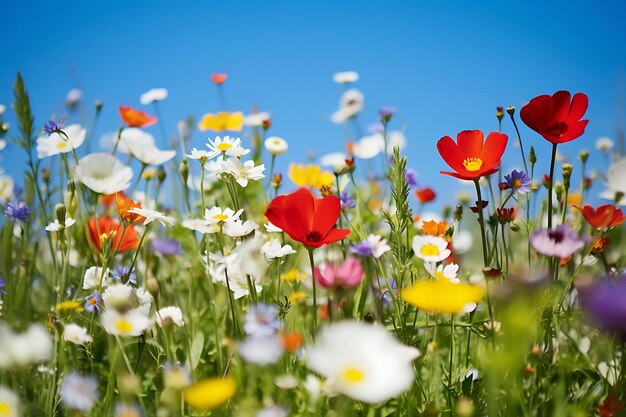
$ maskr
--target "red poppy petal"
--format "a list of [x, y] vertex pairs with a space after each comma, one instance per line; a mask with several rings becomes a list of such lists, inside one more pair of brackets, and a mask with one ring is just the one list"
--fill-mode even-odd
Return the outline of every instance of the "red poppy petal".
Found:
[[335, 225], [340, 214], [341, 204], [340, 199], [333, 195], [329, 195], [318, 201], [319, 201], [318, 206], [315, 211], [313, 219], [312, 230], [319, 231], [322, 235], [326, 235], [334, 225]]
[[453, 170], [458, 171], [465, 172], [465, 169], [463, 165], [464, 156], [459, 150], [457, 145], [452, 138], [448, 136], [444, 136], [439, 140], [437, 144], [437, 148], [442, 158]]
[[583, 120], [571, 125], [570, 125], [567, 131], [562, 138], [559, 138], [557, 143], [563, 143], [571, 141], [578, 138], [583, 135], [586, 127], [590, 120]]
[[473, 180], [479, 178], [480, 178], [480, 174], [477, 173], [480, 171], [476, 171], [477, 174], [473, 175], [466, 175], [460, 174], [456, 172], [452, 172], [440, 171], [440, 174], [452, 176], [459, 179], [464, 180]]
[[496, 132], [491, 132], [488, 136], [483, 147], [482, 153], [480, 156], [483, 162], [482, 168], [486, 170], [494, 168], [495, 166], [499, 164], [507, 144], [508, 140], [508, 135]]
[[552, 97], [552, 111], [553, 111], [551, 119], [555, 122], [563, 122], [567, 120], [570, 109], [571, 95], [569, 91], [562, 90], [555, 93]]
[[464, 158], [471, 157], [476, 157], [480, 156], [483, 147], [484, 135], [482, 131], [478, 130], [465, 130], [457, 133], [457, 141], [458, 147]]
[[291, 233], [288, 234], [296, 240], [301, 242], [305, 235], [312, 230], [313, 219], [314, 215], [314, 196], [307, 190], [301, 189], [296, 192], [287, 196], [283, 203], [283, 220], [287, 223]]
[[588, 96], [583, 93], [578, 93], [573, 96], [572, 101], [570, 106], [568, 118], [571, 122], [578, 121], [583, 117], [588, 107]]
[[268, 221], [274, 225], [284, 230], [284, 228], [287, 224], [283, 217], [283, 203], [286, 196], [278, 196], [271, 201], [266, 210], [264, 214]]
[[330, 244], [336, 242], [345, 238], [350, 234], [350, 230], [348, 229], [343, 229], [335, 228], [330, 230], [323, 240], [323, 244]]
[[546, 128], [551, 117], [552, 101], [552, 97], [548, 95], [542, 95], [531, 99], [532, 100], [523, 107], [520, 112], [520, 117], [525, 124], [532, 129], [539, 132]]

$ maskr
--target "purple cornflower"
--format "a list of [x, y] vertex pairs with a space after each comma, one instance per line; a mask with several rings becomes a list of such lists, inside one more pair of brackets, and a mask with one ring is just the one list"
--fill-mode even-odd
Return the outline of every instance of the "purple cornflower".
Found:
[[364, 257], [371, 256], [372, 256], [373, 252], [373, 250], [372, 246], [370, 242], [366, 240], [355, 244], [350, 248], [350, 252]]
[[120, 265], [116, 265], [110, 272], [110, 276], [114, 279], [122, 281], [124, 283], [129, 283], [136, 284], [136, 274], [128, 267]]
[[4, 287], [6, 287], [6, 283], [4, 279], [2, 278], [0, 278], [0, 294], [6, 294], [6, 290], [5, 292]]
[[386, 107], [381, 108], [379, 111], [379, 116], [382, 123], [385, 124], [391, 119], [394, 114], [395, 114], [396, 110], [395, 108], [386, 106]]
[[407, 182], [410, 187], [415, 187], [418, 185], [417, 178], [417, 173], [414, 169], [406, 168], [405, 178]]
[[87, 296], [86, 299], [84, 306], [84, 309], [88, 312], [92, 313], [97, 314], [99, 313], [101, 308], [100, 303], [102, 300], [101, 296], [100, 296], [96, 290], [94, 290], [94, 292]]
[[57, 121], [49, 120], [44, 127], [44, 131], [49, 135], [54, 134], [52, 133], [57, 133], [63, 129], [64, 125], [64, 121], [62, 120]]
[[341, 205], [343, 209], [352, 209], [356, 207], [356, 204], [347, 191], [343, 191], [340, 195]]
[[255, 336], [270, 336], [275, 334], [282, 326], [282, 321], [277, 318], [278, 310], [277, 306], [272, 304], [265, 304], [261, 303], [254, 306], [250, 307], [245, 315], [244, 325], [244, 329], [247, 334]]
[[575, 252], [581, 249], [588, 239], [579, 237], [574, 230], [564, 223], [553, 229], [543, 229], [536, 231], [531, 234], [530, 241], [531, 245], [535, 251], [543, 255], [552, 257], [565, 258], [569, 257]]
[[509, 174], [505, 176], [506, 183], [510, 189], [514, 190], [521, 194], [525, 194], [530, 192], [530, 188], [532, 181], [525, 171], [521, 171], [514, 170]]
[[616, 333], [622, 337], [626, 337], [626, 303], [623, 302], [626, 298], [626, 273], [618, 277], [614, 277], [608, 276], [596, 281], [588, 287], [579, 289], [581, 296], [582, 307], [587, 313], [598, 325], [602, 329], [607, 332]]
[[[375, 294], [378, 300], [382, 302], [382, 307], [389, 307], [393, 308], [393, 298], [391, 295], [389, 290], [393, 291], [394, 294], [397, 294], [397, 285], [394, 279], [390, 277], [386, 282], [384, 278], [378, 278], [378, 281], [375, 285], [376, 290]], [[387, 284], [388, 281], [389, 287]]]
[[182, 247], [181, 243], [175, 240], [171, 239], [157, 238], [153, 238], [151, 241], [150, 246], [153, 251], [162, 255], [169, 256], [174, 256], [182, 254], [181, 246]]
[[31, 211], [29, 207], [23, 202], [11, 202], [7, 204], [5, 211], [6, 215], [13, 220], [16, 220], [24, 222], [30, 217]]

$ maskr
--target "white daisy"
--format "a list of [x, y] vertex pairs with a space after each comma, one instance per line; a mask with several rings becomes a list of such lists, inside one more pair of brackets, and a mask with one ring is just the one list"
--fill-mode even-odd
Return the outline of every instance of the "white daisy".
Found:
[[61, 130], [66, 134], [55, 133], [37, 138], [37, 150], [38, 158], [40, 159], [58, 154], [71, 152], [81, 146], [84, 141], [86, 134], [86, 129], [77, 124], [73, 124], [65, 127]]
[[171, 226], [175, 223], [175, 219], [160, 212], [153, 210], [141, 208], [133, 208], [128, 211], [144, 217], [145, 219], [143, 223], [144, 226], [149, 224], [156, 220], [164, 226]]
[[236, 221], [225, 223], [222, 231], [227, 235], [233, 238], [243, 237], [248, 235], [257, 229], [259, 226], [250, 220], [247, 220], [243, 222], [240, 220], [234, 220]]
[[355, 82], [359, 80], [359, 75], [357, 72], [353, 71], [344, 71], [342, 72], [338, 72], [334, 74], [333, 75], [333, 81], [340, 84], [346, 84]]
[[21, 410], [21, 406], [19, 396], [14, 392], [8, 388], [0, 386], [0, 416], [5, 417], [18, 417], [22, 416]]
[[106, 332], [112, 335], [123, 336], [140, 336], [146, 329], [152, 325], [151, 320], [142, 312], [138, 309], [130, 310], [124, 313], [121, 313], [114, 309], [108, 308], [101, 314], [100, 320]]
[[87, 187], [96, 193], [105, 194], [112, 194], [127, 189], [130, 185], [133, 175], [133, 171], [130, 167], [126, 166], [114, 156], [106, 153], [92, 153], [80, 159], [75, 169], [75, 177]]
[[280, 240], [274, 239], [265, 243], [262, 247], [262, 251], [265, 257], [269, 260], [277, 258], [281, 258], [287, 255], [292, 254], [296, 252], [289, 244], [282, 246]]
[[282, 343], [277, 335], [273, 335], [269, 336], [249, 336], [238, 344], [238, 353], [243, 360], [247, 362], [262, 365], [274, 364], [279, 360], [283, 352], [283, 347]]
[[460, 283], [460, 281], [457, 277], [459, 266], [456, 264], [441, 265], [437, 266], [437, 264], [433, 262], [427, 262], [424, 266], [427, 271], [433, 278], [438, 279], [446, 279], [453, 283]]
[[373, 158], [379, 154], [384, 151], [384, 145], [385, 147], [383, 136], [377, 133], [376, 134], [364, 137], [353, 145], [352, 151], [355, 156], [361, 159], [369, 159]]
[[447, 258], [452, 253], [448, 248], [447, 250], [448, 242], [440, 236], [422, 235], [415, 235], [412, 242], [412, 247], [415, 253], [415, 255], [426, 262], [440, 262]]
[[263, 124], [263, 122], [270, 119], [270, 114], [267, 112], [255, 112], [257, 113], [252, 113], [248, 115], [244, 116], [243, 123], [245, 125], [255, 127], [261, 127]]
[[248, 180], [258, 180], [266, 177], [263, 173], [265, 169], [264, 163], [255, 167], [254, 161], [250, 160], [242, 164], [238, 158], [229, 158], [225, 163], [225, 170], [234, 177], [236, 182], [241, 186], [245, 188], [248, 184]]
[[203, 234], [207, 234], [216, 233], [220, 231], [220, 226], [217, 224], [212, 224], [208, 222], [204, 219], [186, 219], [182, 221], [182, 226], [188, 229], [199, 232]]
[[238, 220], [243, 212], [243, 209], [239, 209], [236, 213], [235, 211], [229, 208], [222, 209], [216, 206], [205, 210], [205, 215], [204, 217], [208, 224], [220, 225], [226, 223], [230, 223]]
[[92, 266], [86, 270], [83, 279], [83, 289], [87, 290], [99, 288], [102, 284], [103, 287], [108, 285], [109, 281], [108, 279], [109, 271], [103, 271], [103, 268], [95, 266]]
[[267, 232], [270, 233], [282, 233], [283, 231], [282, 229], [274, 225], [270, 222], [268, 220], [268, 223], [264, 224], [264, 226]]
[[190, 154], [186, 154], [186, 157], [190, 159], [198, 160], [203, 159], [210, 159], [211, 152], [204, 150], [199, 150], [195, 148], [193, 148]]
[[235, 157], [239, 158], [249, 153], [251, 151], [242, 147], [240, 138], [231, 139], [229, 136], [225, 136], [223, 139], [216, 137], [214, 141], [209, 140], [207, 147], [209, 148], [209, 152], [210, 158], [223, 154], [227, 156]]
[[49, 223], [45, 228], [46, 231], [51, 232], [57, 232], [65, 228], [68, 228], [75, 224], [76, 220], [70, 217], [67, 217], [64, 224], [59, 223], [58, 219], [55, 219], [54, 222]]
[[140, 97], [140, 102], [143, 106], [157, 101], [161, 101], [167, 98], [168, 94], [168, 90], [164, 88], [153, 88], [144, 93]]
[[266, 139], [264, 143], [265, 148], [270, 154], [274, 156], [278, 156], [284, 154], [288, 149], [288, 143], [283, 138], [276, 136], [271, 136]]
[[130, 285], [124, 284], [114, 284], [107, 287], [102, 296], [103, 301], [105, 306], [109, 309], [123, 309], [132, 303], [134, 294], [134, 289]]
[[362, 93], [355, 89], [351, 89], [344, 92], [341, 97], [339, 108], [336, 112], [332, 114], [331, 119], [334, 123], [342, 123], [357, 115], [357, 114], [363, 110], [364, 104], [364, 97]]
[[59, 393], [62, 402], [65, 408], [73, 410], [77, 410], [86, 413], [91, 409], [98, 399], [97, 381], [95, 377], [89, 376], [83, 376], [75, 372], [72, 372], [64, 377], [59, 388]]
[[178, 307], [174, 306], [167, 306], [169, 307], [164, 307], [158, 310], [155, 316], [156, 322], [159, 327], [167, 327], [170, 323], [180, 327], [184, 326], [184, 322], [182, 310]]
[[72, 343], [78, 345], [83, 345], [92, 342], [93, 338], [89, 335], [87, 329], [83, 327], [73, 323], [65, 324], [63, 335], [64, 340]]

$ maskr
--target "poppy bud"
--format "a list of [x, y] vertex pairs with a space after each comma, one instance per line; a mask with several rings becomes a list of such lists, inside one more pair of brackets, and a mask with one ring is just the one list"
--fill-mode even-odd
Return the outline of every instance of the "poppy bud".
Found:
[[531, 349], [530, 353], [535, 356], [537, 356], [541, 354], [542, 352], [541, 348], [539, 346], [535, 346]]
[[582, 164], [584, 164], [587, 162], [589, 155], [589, 151], [585, 149], [584, 149], [580, 151], [579, 156], [580, 159]]
[[355, 168], [355, 161], [354, 157], [352, 157], [348, 159], [345, 159], [345, 161], [348, 173], [349, 172], [354, 172]]
[[532, 145], [530, 148], [528, 160], [531, 165], [532, 166], [536, 165], [537, 159], [535, 150], [533, 146]]
[[510, 188], [508, 184], [506, 182], [502, 182], [498, 184], [499, 189], [504, 191], [505, 190], [509, 189]]
[[272, 120], [268, 118], [262, 121], [262, 126], [265, 131], [269, 129], [270, 128], [272, 124]]
[[368, 312], [364, 315], [363, 320], [367, 323], [372, 323], [374, 322], [374, 318], [372, 314]]
[[562, 165], [562, 173], [564, 184], [565, 190], [569, 190], [570, 186], [570, 180], [573, 168], [573, 166], [569, 163], [565, 163], [563, 164]]
[[504, 115], [503, 107], [499, 106], [497, 107], [496, 108], [496, 116], [499, 121], [501, 121]]
[[478, 201], [475, 202], [475, 206], [470, 207], [470, 208], [474, 213], [478, 213], [480, 209], [481, 210], [488, 206], [488, 201], [484, 200], [483, 199], [480, 203], [480, 205]]
[[557, 199], [557, 201], [561, 202], [563, 198], [565, 191], [565, 187], [563, 183], [558, 182], [554, 185], [554, 189]]
[[61, 203], [60, 203], [55, 206], [55, 211], [58, 222], [62, 225], [65, 225], [67, 210], [65, 205]]
[[189, 170], [188, 161], [185, 159], [183, 159], [180, 164], [178, 170], [182, 180], [184, 186], [186, 186], [188, 180]]
[[620, 202], [624, 196], [624, 193], [620, 191], [617, 191], [615, 194], [615, 198], [614, 200], [616, 204]]
[[73, 218], [78, 208], [78, 201], [76, 191], [76, 187], [74, 181], [70, 180], [68, 183], [68, 187], [66, 191], [65, 202], [68, 216]]

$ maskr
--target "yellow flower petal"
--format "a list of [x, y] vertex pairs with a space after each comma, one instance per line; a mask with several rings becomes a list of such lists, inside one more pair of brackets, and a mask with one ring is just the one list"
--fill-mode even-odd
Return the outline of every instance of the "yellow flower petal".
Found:
[[334, 179], [334, 174], [328, 171], [323, 171], [318, 165], [312, 164], [306, 165], [294, 164], [290, 164], [288, 176], [297, 186], [308, 186], [319, 189], [323, 186], [332, 186]]
[[468, 304], [477, 302], [484, 296], [484, 289], [478, 286], [465, 284], [461, 283], [457, 284], [452, 283], [445, 279], [443, 280], [425, 280], [416, 282], [412, 287], [401, 290], [402, 299], [418, 308], [428, 312], [451, 313], [461, 313]]
[[194, 408], [204, 410], [212, 409], [225, 403], [234, 396], [237, 387], [234, 379], [230, 377], [222, 378], [217, 377], [203, 380], [187, 388], [184, 392], [184, 399], [187, 404]]
[[220, 112], [216, 114], [208, 113], [203, 116], [198, 125], [199, 130], [203, 131], [210, 130], [218, 132], [227, 130], [230, 131], [241, 131], [243, 124], [243, 113], [239, 112], [232, 113], [226, 112]]

